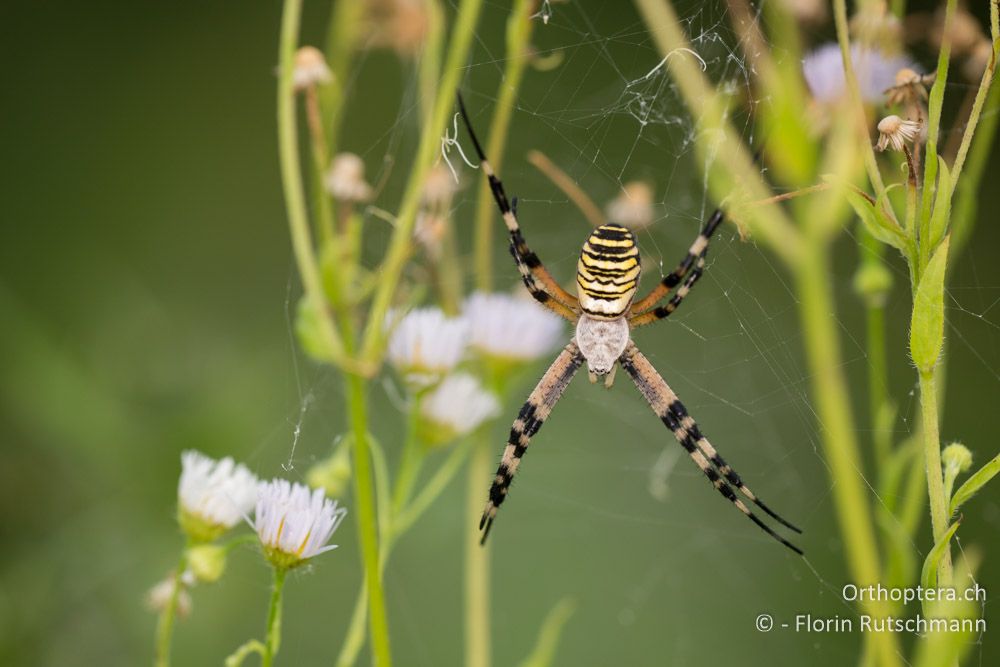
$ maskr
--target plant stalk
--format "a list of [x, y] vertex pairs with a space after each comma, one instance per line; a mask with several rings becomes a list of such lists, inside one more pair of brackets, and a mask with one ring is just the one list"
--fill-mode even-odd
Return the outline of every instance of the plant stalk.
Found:
[[170, 667], [170, 653], [173, 630], [181, 587], [181, 577], [187, 566], [187, 548], [184, 548], [173, 575], [173, 589], [166, 607], [162, 612], [158, 620], [155, 660], [156, 667]]
[[488, 545], [480, 544], [481, 537], [479, 528], [483, 505], [484, 491], [489, 484], [485, 473], [491, 464], [488, 429], [482, 429], [472, 444], [472, 454], [468, 467], [465, 520], [467, 525], [465, 545], [465, 667], [489, 667], [491, 663], [490, 616], [490, 551]]
[[281, 628], [282, 594], [287, 571], [282, 568], [275, 568], [272, 592], [269, 608], [266, 633], [265, 650], [262, 656], [262, 667], [271, 667], [274, 658], [280, 647]]
[[373, 477], [368, 442], [368, 417], [365, 379], [358, 375], [347, 373], [346, 377], [349, 415], [353, 433], [353, 460], [355, 501], [362, 562], [364, 566], [369, 612], [369, 630], [372, 649], [372, 664], [381, 667], [389, 667], [392, 663], [387, 614], [381, 577], [378, 534]]
[[[804, 341], [827, 464], [834, 482], [833, 493], [851, 577], [859, 586], [878, 583], [881, 572], [870, 503], [866, 490], [847, 384], [840, 354], [840, 344], [832, 315], [835, 310], [829, 279], [831, 274], [826, 244], [814, 239], [806, 240], [803, 260], [794, 267]], [[897, 641], [891, 633], [874, 633], [869, 636], [879, 664], [888, 667], [900, 666]], [[884, 604], [878, 601], [869, 601], [863, 605], [875, 617], [884, 616]]]
[[[941, 447], [939, 429], [938, 400], [935, 369], [919, 372], [922, 431], [924, 454], [933, 538], [936, 545], [948, 530], [949, 508], [949, 499], [945, 495], [941, 455]], [[941, 558], [938, 571], [938, 581], [943, 587], [952, 583], [952, 566], [950, 545]]]

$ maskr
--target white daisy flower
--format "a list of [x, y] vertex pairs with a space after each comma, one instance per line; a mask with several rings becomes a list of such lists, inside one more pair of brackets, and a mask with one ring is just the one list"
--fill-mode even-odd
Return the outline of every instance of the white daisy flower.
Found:
[[259, 485], [254, 519], [252, 525], [264, 547], [266, 557], [276, 568], [291, 569], [320, 554], [333, 549], [338, 545], [326, 545], [348, 511], [338, 506], [337, 501], [327, 498], [322, 488], [313, 490], [301, 484], [294, 484], [282, 479], [275, 479]]
[[471, 335], [470, 347], [486, 357], [508, 361], [529, 361], [549, 353], [560, 343], [564, 336], [561, 318], [533, 301], [524, 300], [505, 293], [486, 293], [476, 292], [465, 301], [464, 313], [470, 324]]
[[189, 450], [182, 453], [182, 470], [178, 487], [178, 520], [183, 530], [195, 541], [202, 542], [213, 540], [238, 523], [254, 505], [258, 480], [243, 464], [237, 464], [229, 457], [217, 461], [195, 450]]
[[[894, 85], [896, 73], [903, 68], [917, 69], [912, 61], [901, 55], [892, 56], [883, 54], [879, 50], [864, 47], [860, 45], [852, 45], [850, 49], [852, 62], [858, 81], [859, 87], [863, 100], [870, 103], [877, 103], [881, 101], [885, 90]], [[804, 77], [813, 96], [818, 102], [827, 103], [836, 102], [845, 95], [846, 88], [843, 62], [839, 45], [835, 43], [829, 43], [819, 47], [804, 58], [802, 65]]]
[[[437, 307], [417, 308], [407, 313], [396, 325], [390, 335], [387, 354], [390, 361], [411, 387], [418, 389], [429, 387], [437, 382], [457, 365], [465, 353], [469, 336], [469, 322], [463, 317], [449, 317]], [[390, 324], [395, 318], [395, 314], [391, 313], [387, 319]]]
[[329, 83], [333, 80], [333, 74], [329, 68], [322, 52], [317, 48], [310, 46], [303, 46], [296, 52], [293, 65], [293, 86], [295, 90], [302, 90], [317, 85]]
[[468, 373], [457, 373], [446, 378], [432, 391], [420, 401], [421, 431], [422, 440], [429, 445], [442, 445], [471, 432], [486, 421], [499, 415], [501, 407], [499, 400], [493, 393], [483, 388], [479, 380]]

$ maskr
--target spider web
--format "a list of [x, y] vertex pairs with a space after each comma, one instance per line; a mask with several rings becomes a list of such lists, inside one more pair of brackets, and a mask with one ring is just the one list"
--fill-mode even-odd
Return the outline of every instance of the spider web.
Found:
[[[833, 503], [833, 489], [824, 459], [799, 327], [796, 292], [786, 271], [765, 248], [740, 240], [732, 226], [723, 226], [713, 240], [705, 276], [675, 316], [635, 338], [719, 450], [761, 498], [805, 529], [806, 560], [790, 558], [716, 495], [623, 375], [611, 393], [578, 379], [535, 441], [502, 523], [527, 525], [521, 543], [496, 546], [499, 554], [552, 547], [553, 555], [539, 555], [538, 568], [547, 573], [562, 566], [552, 533], [556, 528], [580, 544], [609, 537], [634, 546], [622, 564], [603, 547], [582, 558], [586, 564], [543, 582], [498, 563], [495, 580], [505, 582], [496, 595], [497, 635], [522, 637], [506, 663], [526, 653], [544, 610], [567, 591], [582, 600], [557, 664], [620, 659], [625, 642], [640, 641], [632, 660], [637, 665], [656, 648], [658, 664], [708, 664], [702, 650], [721, 634], [745, 655], [763, 650], [838, 665], [859, 655], [862, 633], [807, 635], [785, 630], [763, 635], [752, 628], [757, 613], [771, 613], [780, 624], [800, 613], [858, 619], [856, 607], [841, 600], [840, 588], [849, 581]], [[604, 205], [635, 179], [655, 188], [655, 223], [638, 235], [646, 262], [644, 286], [673, 268], [714, 208], [693, 149], [697, 128], [645, 26], [631, 8], [612, 3], [542, 2], [536, 17], [533, 42], [541, 58], [559, 59], [552, 71], [529, 71], [517, 100], [501, 174], [509, 195], [516, 195], [525, 236], [557, 278], [568, 284], [588, 226], [572, 202], [524, 160], [527, 150], [543, 150], [598, 203]], [[992, 393], [1000, 383], [1000, 286], [982, 282], [974, 251], [968, 265], [949, 290], [950, 353]], [[765, 103], [751, 86], [752, 66], [745, 61], [725, 14], [725, 2], [678, 7], [692, 50], [669, 56], [695, 59], [718, 88], [750, 109]], [[261, 446], [288, 446], [286, 469], [303, 471], [318, 454], [343, 421], [314, 407], [338, 390], [326, 373], [307, 378], [294, 360], [297, 399], [287, 425]], [[488, 7], [463, 87], [473, 122], [484, 133], [504, 69], [503, 8]], [[846, 243], [838, 251], [835, 276], [844, 369], [852, 387], [864, 387], [868, 362], [860, 304], [849, 291], [855, 253]], [[386, 131], [358, 151], [370, 165], [382, 162], [388, 191], [405, 176], [391, 169], [412, 128], [416, 91], [411, 81]], [[895, 356], [891, 394], [900, 403], [894, 443], [906, 438], [918, 418], [903, 324], [889, 329], [890, 357]], [[400, 626], [415, 655], [430, 662], [443, 656], [420, 617], [422, 586], [403, 580], [394, 583], [405, 600]], [[470, 219], [478, 173], [458, 167], [464, 190], [457, 197], [456, 219]], [[897, 285], [888, 314], [889, 321], [906, 322], [905, 268], [891, 261]], [[615, 651], [603, 656], [575, 625], [604, 624]], [[871, 440], [862, 393], [854, 400], [856, 436], [864, 448]], [[749, 144], [758, 145], [750, 115], [736, 111], [731, 119]], [[515, 285], [514, 267], [498, 262], [493, 277], [498, 286]], [[682, 629], [665, 646], [647, 639], [662, 625]], [[599, 574], [604, 582], [588, 595], [581, 580]], [[993, 504], [981, 520], [996, 529], [1000, 515]], [[921, 561], [930, 539], [924, 534], [912, 547]], [[874, 493], [878, 482], [870, 474], [864, 479]], [[383, 410], [396, 403], [390, 389]], [[505, 408], [513, 415], [519, 394]]]

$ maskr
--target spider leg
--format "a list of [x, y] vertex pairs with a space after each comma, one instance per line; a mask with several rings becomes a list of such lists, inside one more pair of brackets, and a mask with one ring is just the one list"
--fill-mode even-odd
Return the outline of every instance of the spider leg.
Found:
[[773, 538], [802, 556], [802, 550], [779, 535], [751, 511], [735, 493], [730, 483], [734, 484], [763, 510], [794, 530], [801, 532], [763, 506], [735, 474], [702, 435], [674, 393], [648, 360], [631, 341], [619, 361], [652, 408], [717, 490], [752, 521]]
[[802, 530], [779, 515], [762, 502], [745, 484], [738, 473], [722, 458], [714, 447], [701, 432], [697, 424], [677, 397], [673, 395], [670, 409], [680, 425], [695, 441], [698, 447], [718, 471], [728, 482], [767, 514], [783, 525], [797, 533], [801, 534]]
[[489, 492], [489, 499], [484, 510], [479, 528], [483, 531], [481, 543], [485, 542], [498, 510], [506, 497], [514, 475], [532, 437], [537, 433], [581, 365], [584, 359], [576, 343], [572, 341], [560, 354], [545, 373], [524, 404], [512, 426], [502, 458]]
[[695, 262], [694, 267], [665, 306], [660, 306], [629, 318], [629, 324], [632, 329], [643, 326], [667, 317], [676, 310], [703, 274], [707, 247]]
[[681, 283], [695, 264], [705, 256], [712, 235], [725, 218], [724, 213], [718, 208], [706, 222], [684, 258], [672, 272], [663, 278], [659, 284], [645, 297], [633, 303], [630, 313], [638, 315], [648, 310], [667, 295], [672, 289]]
[[472, 127], [461, 96], [457, 95], [458, 107], [479, 159], [482, 168], [487, 177], [492, 194], [501, 213], [510, 237], [510, 250], [525, 285], [533, 297], [543, 305], [570, 321], [576, 321], [577, 299], [558, 284], [542, 263], [538, 257], [527, 245], [518, 223], [516, 211], [516, 198], [513, 206], [507, 196], [502, 183], [493, 170]]

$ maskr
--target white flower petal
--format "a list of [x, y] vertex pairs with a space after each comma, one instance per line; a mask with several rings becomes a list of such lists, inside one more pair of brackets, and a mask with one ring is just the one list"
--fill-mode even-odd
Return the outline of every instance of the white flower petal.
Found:
[[508, 294], [476, 292], [465, 301], [464, 313], [470, 325], [470, 347], [487, 355], [522, 361], [532, 360], [553, 351], [564, 338], [562, 319], [534, 302], [520, 299]]
[[243, 464], [236, 464], [230, 457], [217, 461], [197, 451], [190, 450], [182, 453], [182, 471], [178, 487], [178, 497], [183, 510], [210, 523], [228, 528], [234, 526], [255, 505], [258, 480]]
[[[438, 308], [431, 307], [412, 310], [403, 317], [390, 335], [388, 350], [388, 359], [408, 381], [421, 386], [432, 384], [455, 367], [464, 355], [469, 337], [469, 325], [465, 318], [449, 318]], [[394, 314], [390, 313], [389, 322], [395, 318]]]
[[467, 434], [487, 420], [498, 416], [501, 406], [496, 396], [482, 387], [478, 379], [466, 373], [458, 373], [448, 377], [422, 400], [420, 406], [422, 417], [450, 429], [456, 437]]
[[259, 485], [253, 526], [264, 546], [289, 558], [282, 560], [286, 566], [300, 563], [335, 547], [327, 544], [348, 511], [339, 507], [336, 501], [327, 498], [323, 489], [312, 490], [308, 487], [300, 484], [294, 484], [282, 479], [275, 479]]

